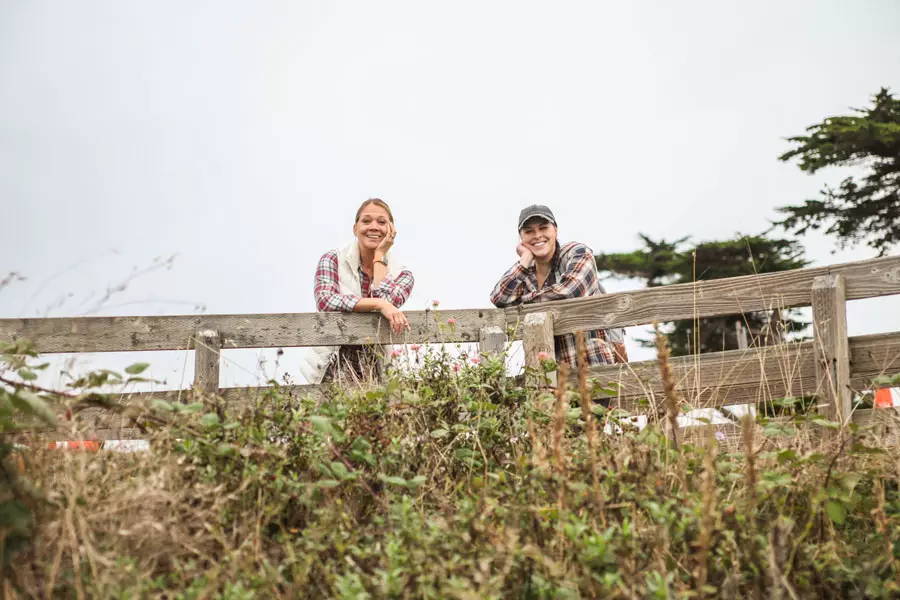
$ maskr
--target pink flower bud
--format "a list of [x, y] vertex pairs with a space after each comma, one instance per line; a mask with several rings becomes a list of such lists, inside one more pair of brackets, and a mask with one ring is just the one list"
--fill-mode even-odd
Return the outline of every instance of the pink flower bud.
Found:
[[447, 324], [451, 326], [453, 326], [457, 323], [456, 319], [451, 317], [447, 319]]
[[470, 359], [472, 363], [476, 365], [480, 363], [481, 362], [481, 358], [479, 357], [473, 357]]
[[432, 301], [432, 305], [435, 309], [436, 308], [439, 306], [440, 302], [439, 300], [435, 299], [433, 300]]
[[537, 356], [538, 360], [543, 361], [550, 359], [550, 356], [548, 352], [542, 351], [538, 352]]
[[393, 358], [397, 358], [401, 356], [402, 354], [401, 350], [397, 349], [395, 349], [391, 351], [390, 356]]
[[453, 363], [451, 367], [453, 371], [457, 373], [460, 371], [461, 367], [460, 363], [456, 362], [457, 363]]
[[411, 350], [415, 352], [417, 352], [421, 349], [421, 345], [417, 344], [411, 344], [410, 347]]

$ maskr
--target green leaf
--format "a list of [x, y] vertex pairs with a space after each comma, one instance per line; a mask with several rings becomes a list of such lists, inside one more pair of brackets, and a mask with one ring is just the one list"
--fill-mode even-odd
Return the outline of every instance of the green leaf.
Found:
[[237, 454], [237, 448], [234, 444], [226, 443], [222, 443], [217, 446], [216, 451], [218, 455], [223, 456], [232, 456]]
[[330, 418], [323, 416], [318, 415], [314, 415], [310, 417], [310, 421], [316, 430], [326, 434], [332, 434], [334, 431]]
[[395, 485], [406, 487], [407, 485], [407, 480], [401, 477], [395, 476], [387, 476], [379, 473], [379, 479], [384, 482]]
[[777, 453], [778, 460], [782, 463], [795, 460], [798, 458], [796, 451], [789, 449], [785, 449]]
[[354, 440], [351, 446], [352, 450], [360, 452], [366, 452], [371, 450], [371, 443], [365, 438], [361, 436], [357, 436]]
[[791, 485], [793, 478], [790, 474], [786, 473], [771, 471], [765, 471], [762, 475], [762, 480], [772, 486], [786, 487]]
[[342, 462], [336, 461], [332, 461], [329, 466], [332, 472], [336, 476], [340, 479], [344, 479], [348, 476], [349, 472], [347, 468]]
[[33, 414], [45, 422], [51, 425], [56, 425], [56, 416], [46, 402], [36, 394], [27, 390], [22, 390], [8, 395], [13, 405], [20, 410], [29, 414]]
[[449, 434], [448, 430], [442, 428], [438, 428], [430, 432], [430, 436], [435, 439], [440, 439], [445, 437]]
[[426, 482], [426, 476], [419, 475], [407, 481], [407, 487], [414, 489], [418, 488]]
[[851, 446], [851, 452], [855, 454], [885, 454], [889, 452], [883, 448], [873, 447], [867, 446], [861, 443], [856, 443]]
[[149, 363], [142, 362], [138, 362], [128, 366], [124, 369], [126, 373], [134, 375], [140, 374], [150, 366]]
[[37, 375], [29, 369], [23, 367], [17, 370], [17, 374], [25, 381], [31, 381], [37, 379]]
[[323, 479], [317, 481], [316, 484], [317, 487], [328, 488], [332, 488], [336, 487], [341, 484], [339, 481], [332, 479]]
[[216, 413], [210, 412], [205, 414], [200, 418], [200, 422], [203, 426], [207, 427], [211, 427], [220, 424], [220, 418]]
[[23, 504], [16, 500], [8, 500], [0, 504], [0, 526], [8, 530], [20, 532], [26, 531], [31, 524], [32, 519], [31, 514]]
[[855, 472], [848, 472], [837, 478], [836, 478], [838, 482], [847, 493], [852, 493], [856, 486], [862, 478], [862, 474]]
[[840, 525], [844, 523], [846, 518], [846, 510], [843, 504], [834, 500], [827, 500], [825, 506], [825, 510], [829, 517], [835, 524]]
[[367, 400], [373, 401], [382, 399], [386, 395], [384, 390], [377, 389], [375, 390], [371, 390], [367, 391], [365, 395]]
[[150, 405], [152, 409], [162, 411], [166, 411], [170, 412], [173, 411], [173, 405], [165, 400], [157, 399], [153, 399]]
[[768, 437], [793, 437], [797, 432], [796, 428], [789, 424], [785, 423], [768, 423], [763, 428], [763, 433]]

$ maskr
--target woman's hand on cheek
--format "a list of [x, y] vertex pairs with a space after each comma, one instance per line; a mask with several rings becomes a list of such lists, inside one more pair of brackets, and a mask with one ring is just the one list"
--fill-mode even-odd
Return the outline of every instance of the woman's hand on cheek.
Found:
[[519, 263], [525, 268], [529, 268], [534, 261], [533, 255], [530, 249], [523, 243], [519, 243], [516, 248], [516, 251], [519, 257]]
[[379, 244], [376, 249], [376, 250], [385, 254], [390, 250], [394, 242], [396, 235], [396, 231], [392, 223], [388, 223], [388, 232]]

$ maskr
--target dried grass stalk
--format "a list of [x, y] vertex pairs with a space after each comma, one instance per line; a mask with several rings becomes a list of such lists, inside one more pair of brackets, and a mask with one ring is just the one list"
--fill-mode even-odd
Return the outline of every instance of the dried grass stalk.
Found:
[[677, 417], [683, 401], [677, 391], [675, 380], [670, 361], [671, 354], [666, 335], [660, 332], [658, 323], [653, 324], [654, 329], [658, 362], [665, 395], [665, 408], [666, 426], [670, 438], [675, 448], [678, 449], [678, 428]]

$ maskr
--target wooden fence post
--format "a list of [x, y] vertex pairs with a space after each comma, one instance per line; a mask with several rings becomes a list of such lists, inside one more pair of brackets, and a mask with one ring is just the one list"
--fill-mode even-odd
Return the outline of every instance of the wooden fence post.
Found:
[[500, 354], [505, 351], [507, 340], [507, 336], [503, 329], [498, 326], [487, 326], [480, 329], [479, 346], [480, 353], [488, 355], [493, 354]]
[[219, 354], [221, 347], [221, 340], [218, 331], [210, 329], [202, 329], [197, 331], [194, 337], [195, 361], [195, 370], [193, 388], [207, 394], [216, 394], [218, 391], [220, 366], [219, 361]]
[[850, 421], [851, 399], [849, 357], [846, 311], [846, 296], [844, 279], [839, 273], [815, 277], [812, 287], [812, 310], [813, 318], [819, 412], [828, 419], [845, 424]]
[[[523, 342], [526, 367], [535, 368], [540, 368], [541, 362], [539, 354], [546, 353], [547, 358], [555, 360], [555, 352], [553, 332], [553, 313], [542, 312], [540, 313], [530, 313], [525, 316], [523, 332]], [[556, 373], [549, 373], [551, 385], [556, 385], [557, 381]]]

